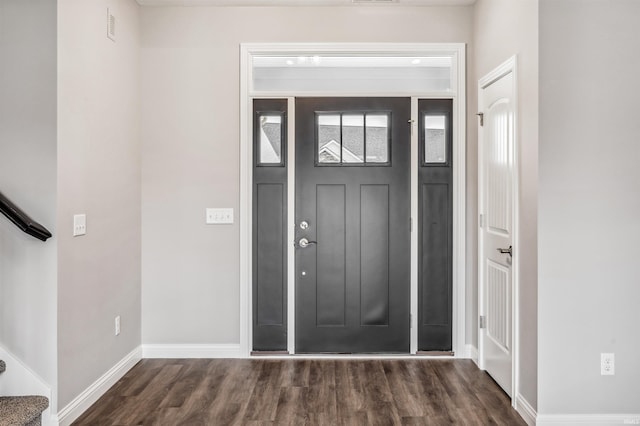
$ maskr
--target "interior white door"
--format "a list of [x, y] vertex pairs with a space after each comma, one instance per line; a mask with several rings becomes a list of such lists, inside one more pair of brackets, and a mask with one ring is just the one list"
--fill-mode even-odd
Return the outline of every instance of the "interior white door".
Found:
[[480, 80], [479, 91], [479, 102], [482, 114], [481, 118], [479, 155], [480, 181], [480, 212], [481, 216], [479, 273], [480, 285], [480, 309], [481, 320], [479, 336], [480, 346], [480, 364], [508, 394], [512, 396], [513, 378], [512, 370], [513, 360], [513, 257], [514, 207], [514, 97], [514, 70], [512, 68], [506, 72]]

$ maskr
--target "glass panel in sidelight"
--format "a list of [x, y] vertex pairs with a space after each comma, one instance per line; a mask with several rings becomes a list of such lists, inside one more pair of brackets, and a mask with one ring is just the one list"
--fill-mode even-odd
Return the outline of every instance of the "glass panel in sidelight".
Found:
[[282, 163], [282, 116], [274, 114], [264, 114], [259, 116], [260, 133], [258, 141], [258, 164], [278, 164]]
[[426, 115], [424, 118], [424, 163], [446, 163], [447, 158], [446, 147], [446, 115]]

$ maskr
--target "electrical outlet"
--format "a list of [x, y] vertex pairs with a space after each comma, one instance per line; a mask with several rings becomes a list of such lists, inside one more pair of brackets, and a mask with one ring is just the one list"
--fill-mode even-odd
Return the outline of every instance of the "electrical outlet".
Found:
[[120, 316], [119, 315], [115, 317], [115, 334], [116, 336], [120, 334], [121, 328], [120, 320]]
[[615, 358], [613, 353], [601, 353], [601, 375], [615, 375]]

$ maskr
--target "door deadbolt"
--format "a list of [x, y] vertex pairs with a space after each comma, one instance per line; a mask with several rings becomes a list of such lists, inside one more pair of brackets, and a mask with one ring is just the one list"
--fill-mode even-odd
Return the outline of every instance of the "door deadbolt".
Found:
[[302, 221], [299, 225], [300, 229], [305, 230], [309, 228], [309, 225], [307, 221]]

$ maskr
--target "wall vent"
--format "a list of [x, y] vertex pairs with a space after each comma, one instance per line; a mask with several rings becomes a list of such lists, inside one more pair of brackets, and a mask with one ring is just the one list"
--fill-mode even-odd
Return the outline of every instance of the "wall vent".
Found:
[[109, 9], [107, 9], [107, 37], [113, 41], [115, 41], [116, 29], [116, 19]]

